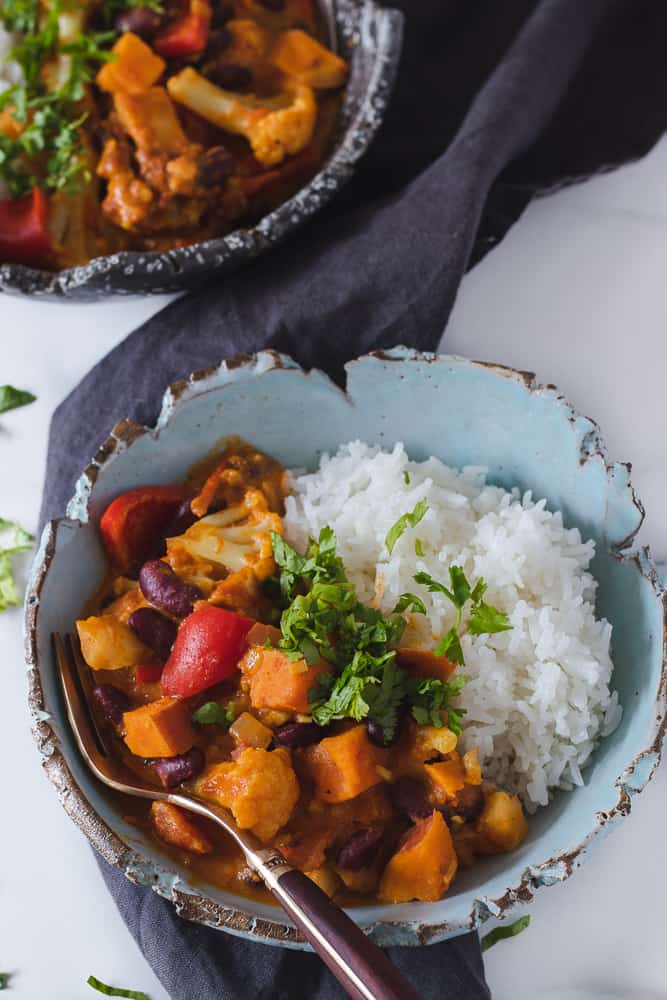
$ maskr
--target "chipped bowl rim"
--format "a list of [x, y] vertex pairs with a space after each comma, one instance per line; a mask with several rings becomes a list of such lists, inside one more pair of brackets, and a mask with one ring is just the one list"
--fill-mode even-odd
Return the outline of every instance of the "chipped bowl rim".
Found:
[[[41, 591], [55, 556], [57, 532], [61, 525], [78, 525], [88, 520], [88, 502], [100, 471], [126, 452], [137, 439], [160, 431], [180, 407], [197, 397], [227, 386], [214, 380], [222, 373], [243, 369], [254, 379], [279, 368], [301, 371], [304, 375], [315, 374], [337, 388], [319, 369], [304, 370], [289, 357], [268, 349], [253, 355], [239, 355], [171, 383], [163, 395], [160, 412], [154, 427], [143, 426], [130, 419], [119, 420], [79, 479], [65, 517], [47, 522], [33, 562], [24, 607], [25, 656], [28, 673], [28, 698], [33, 733], [48, 780], [53, 784], [67, 813], [106, 862], [120, 869], [131, 882], [149, 887], [172, 903], [183, 918], [260, 942], [291, 948], [310, 948], [294, 926], [257, 917], [243, 910], [243, 897], [238, 896], [238, 906], [224, 906], [181, 880], [167, 864], [154, 863], [116, 834], [99, 815], [74, 778], [49, 719], [40, 678], [37, 633]], [[667, 723], [667, 592], [647, 547], [628, 552], [642, 524], [645, 511], [629, 480], [630, 464], [610, 462], [597, 422], [581, 415], [552, 384], [539, 384], [534, 373], [492, 363], [398, 347], [361, 356], [345, 366], [348, 378], [356, 363], [371, 359], [389, 363], [450, 363], [470, 369], [482, 369], [523, 385], [529, 393], [549, 394], [556, 406], [563, 409], [571, 423], [585, 429], [588, 457], [599, 457], [603, 462], [607, 483], [620, 468], [625, 472], [630, 499], [637, 512], [637, 526], [609, 551], [632, 562], [662, 608], [662, 655], [649, 742], [632, 757], [614, 783], [618, 796], [615, 806], [597, 814], [594, 828], [576, 844], [537, 864], [526, 864], [518, 880], [494, 898], [476, 894], [467, 916], [451, 921], [425, 919], [405, 921], [388, 918], [360, 924], [380, 946], [432, 944], [479, 927], [490, 918], [505, 918], [514, 906], [531, 902], [537, 889], [567, 880], [586, 858], [594, 841], [631, 812], [631, 797], [644, 789], [660, 762]], [[393, 906], [385, 904], [389, 915]]]

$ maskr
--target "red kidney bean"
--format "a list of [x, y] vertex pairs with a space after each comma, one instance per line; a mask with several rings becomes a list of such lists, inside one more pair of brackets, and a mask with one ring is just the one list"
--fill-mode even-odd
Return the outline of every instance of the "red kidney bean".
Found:
[[418, 779], [405, 776], [400, 778], [390, 786], [390, 794], [394, 807], [414, 821], [432, 814], [433, 808], [429, 803], [425, 787]]
[[213, 82], [223, 89], [235, 91], [247, 89], [252, 82], [253, 76], [251, 70], [246, 67], [234, 63], [214, 62], [206, 71], [206, 76]]
[[224, 184], [235, 171], [235, 160], [227, 150], [223, 146], [210, 148], [200, 158], [198, 164], [198, 183], [202, 186], [208, 188]]
[[226, 23], [226, 22], [234, 17], [234, 8], [232, 4], [225, 3], [221, 4], [213, 4], [211, 25], [214, 29]]
[[171, 789], [184, 782], [192, 779], [203, 771], [205, 764], [205, 755], [199, 747], [193, 747], [188, 752], [173, 757], [153, 759], [151, 762], [164, 788]]
[[368, 737], [373, 744], [379, 747], [385, 747], [385, 736], [384, 729], [380, 723], [373, 719], [367, 719], [365, 724]]
[[229, 29], [223, 25], [209, 32], [206, 50], [207, 56], [214, 57], [223, 52], [232, 42], [232, 36]]
[[179, 505], [174, 516], [169, 524], [165, 533], [165, 537], [174, 537], [183, 533], [197, 521], [198, 517], [192, 511], [191, 506], [191, 502], [195, 495], [194, 493]]
[[466, 785], [457, 793], [455, 801], [439, 808], [445, 819], [449, 821], [455, 816], [460, 816], [467, 822], [472, 822], [480, 816], [484, 807], [484, 795], [480, 785]]
[[131, 32], [146, 40], [151, 39], [156, 33], [162, 23], [162, 16], [148, 7], [136, 7], [119, 12], [114, 21], [115, 28], [119, 33]]
[[109, 684], [102, 684], [95, 687], [92, 692], [92, 698], [101, 715], [116, 728], [121, 728], [123, 721], [123, 713], [132, 709], [132, 704], [127, 694], [113, 685]]
[[156, 608], [175, 618], [183, 618], [192, 612], [195, 601], [199, 600], [204, 596], [198, 587], [187, 583], [179, 578], [167, 563], [161, 560], [153, 560], [144, 564], [140, 570], [139, 579], [140, 588], [146, 600]]
[[128, 618], [128, 623], [139, 639], [154, 652], [163, 662], [167, 660], [176, 637], [178, 629], [176, 624], [152, 608], [139, 608]]
[[314, 723], [302, 723], [295, 722], [282, 725], [274, 731], [273, 742], [279, 746], [283, 746], [291, 748], [296, 748], [308, 746], [320, 741], [327, 735], [328, 727], [321, 727]]
[[383, 831], [374, 829], [368, 828], [357, 831], [348, 839], [340, 850], [337, 857], [337, 866], [354, 871], [357, 871], [370, 865], [376, 857], [380, 844], [383, 838]]

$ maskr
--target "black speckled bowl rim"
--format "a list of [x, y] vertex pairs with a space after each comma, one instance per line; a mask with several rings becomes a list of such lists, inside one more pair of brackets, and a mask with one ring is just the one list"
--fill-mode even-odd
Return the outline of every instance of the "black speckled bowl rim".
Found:
[[12, 264], [0, 265], [0, 291], [49, 299], [91, 301], [115, 294], [137, 294], [174, 292], [194, 288], [211, 276], [229, 273], [242, 263], [270, 249], [329, 202], [353, 174], [357, 162], [368, 148], [382, 121], [391, 95], [401, 52], [403, 17], [399, 11], [383, 9], [372, 0], [336, 0], [336, 15], [341, 51], [350, 62], [351, 72], [338, 129], [338, 140], [324, 167], [308, 184], [251, 228], [241, 228], [223, 237], [170, 251], [149, 253], [125, 252], [96, 258], [84, 265], [52, 273]]

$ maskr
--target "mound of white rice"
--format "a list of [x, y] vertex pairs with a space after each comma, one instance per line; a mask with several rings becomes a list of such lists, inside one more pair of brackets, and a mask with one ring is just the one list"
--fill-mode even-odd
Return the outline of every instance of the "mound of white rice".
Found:
[[[341, 447], [335, 457], [323, 456], [318, 473], [294, 476], [294, 495], [286, 499], [286, 537], [300, 549], [326, 525], [334, 527], [339, 551], [361, 600], [391, 611], [402, 592], [413, 591], [425, 601], [429, 616], [411, 615], [404, 642], [431, 647], [455, 622], [454, 608], [444, 595], [430, 594], [412, 580], [415, 573], [422, 570], [448, 585], [448, 566], [461, 565], [471, 583], [482, 577], [489, 586], [484, 600], [508, 613], [513, 630], [489, 636], [464, 636], [465, 674], [470, 678], [457, 702], [467, 710], [462, 741], [466, 748], [477, 746], [486, 777], [519, 794], [529, 811], [548, 802], [550, 788], [570, 789], [582, 783], [581, 771], [599, 739], [619, 723], [621, 712], [616, 693], [609, 690], [612, 666], [610, 655], [611, 625], [595, 617], [596, 582], [588, 571], [595, 543], [582, 541], [579, 530], [564, 528], [561, 514], [545, 510], [545, 501], [534, 502], [530, 493], [508, 492], [485, 483], [485, 469], [468, 467], [459, 472], [434, 459], [419, 463], [409, 461], [402, 444], [389, 453], [357, 441]], [[408, 527], [389, 555], [384, 542], [390, 526], [422, 499], [429, 505], [426, 515], [416, 528]], [[420, 539], [424, 556], [415, 555], [415, 540]]]

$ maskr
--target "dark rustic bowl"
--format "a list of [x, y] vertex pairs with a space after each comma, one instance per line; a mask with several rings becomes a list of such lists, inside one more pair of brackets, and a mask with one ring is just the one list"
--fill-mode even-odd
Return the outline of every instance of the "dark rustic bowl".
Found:
[[336, 0], [336, 16], [341, 54], [350, 62], [351, 71], [333, 151], [318, 174], [293, 196], [250, 228], [241, 228], [225, 236], [187, 247], [163, 252], [124, 252], [96, 258], [84, 265], [55, 272], [44, 271], [13, 264], [0, 265], [0, 291], [89, 302], [113, 294], [140, 294], [173, 292], [193, 288], [213, 274], [221, 275], [271, 248], [331, 200], [353, 174], [357, 162], [366, 151], [381, 123], [388, 104], [400, 57], [403, 20], [400, 11], [382, 9], [372, 0]]

